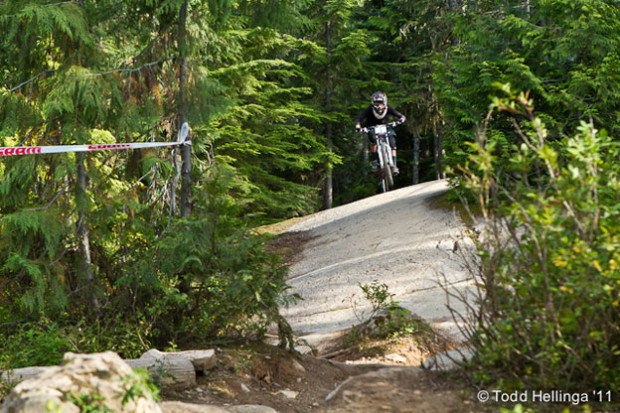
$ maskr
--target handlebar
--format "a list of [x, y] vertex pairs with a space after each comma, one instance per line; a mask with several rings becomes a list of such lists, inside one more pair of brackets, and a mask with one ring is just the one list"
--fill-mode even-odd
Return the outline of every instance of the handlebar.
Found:
[[[380, 125], [376, 125], [374, 126], [364, 127], [359, 129], [359, 132], [362, 133], [368, 133], [370, 130], [374, 130], [376, 126], [380, 126]], [[401, 124], [403, 122], [393, 121], [395, 122], [390, 122], [386, 124], [381, 124], [382, 127], [383, 126], [394, 127]]]

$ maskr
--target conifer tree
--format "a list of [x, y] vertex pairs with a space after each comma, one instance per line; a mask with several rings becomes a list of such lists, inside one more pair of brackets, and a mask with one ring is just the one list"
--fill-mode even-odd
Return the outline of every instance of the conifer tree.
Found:
[[[245, 16], [226, 21], [229, 5], [180, 0], [160, 4], [149, 1], [53, 2], [33, 0], [1, 4], [0, 24], [7, 35], [0, 43], [6, 68], [0, 79], [0, 137], [2, 146], [117, 142], [151, 139], [174, 140], [184, 120], [192, 126], [192, 154], [188, 148], [179, 160], [176, 151], [148, 150], [3, 158], [0, 168], [1, 214], [0, 277], [3, 287], [0, 311], [16, 322], [48, 318], [69, 324], [85, 318], [105, 328], [132, 321], [144, 327], [141, 338], [166, 343], [182, 334], [218, 334], [219, 329], [236, 325], [249, 329], [256, 322], [286, 324], [276, 312], [285, 288], [280, 264], [261, 252], [260, 238], [247, 237], [246, 226], [250, 220], [285, 216], [314, 211], [317, 198], [313, 191], [315, 166], [324, 162], [324, 147], [308, 124], [316, 123], [320, 115], [298, 101], [311, 93], [298, 66], [281, 58], [306, 49], [308, 59], [316, 53], [315, 45], [269, 29], [248, 27]], [[177, 203], [178, 178], [182, 178], [181, 203]], [[190, 158], [197, 166], [189, 170]]]
[[[11, 88], [10, 83], [17, 80], [14, 75], [6, 75], [2, 80], [4, 88], [0, 103], [5, 114], [1, 128], [3, 136], [18, 137], [4, 140], [3, 144], [11, 144], [86, 143], [90, 135], [89, 130], [102, 122], [106, 86], [90, 75], [99, 54], [89, 25], [96, 24], [97, 14], [84, 9], [81, 3], [48, 3], [37, 1], [23, 1], [4, 6], [2, 21], [7, 36], [3, 40], [3, 49], [11, 50], [11, 43], [16, 42], [20, 48], [4, 58], [7, 64], [27, 79]], [[21, 268], [7, 262], [3, 268], [9, 274], [15, 286], [33, 284], [39, 287], [25, 294], [22, 307], [26, 314], [38, 313], [63, 306], [69, 297], [60, 292], [68, 287], [82, 293], [72, 298], [93, 308], [97, 308], [96, 283], [91, 265], [89, 235], [90, 229], [89, 212], [92, 207], [86, 191], [87, 172], [83, 157], [77, 156], [73, 162], [68, 155], [59, 161], [44, 157], [11, 160], [15, 165], [34, 163], [35, 167], [25, 172], [27, 177], [24, 184], [23, 175], [16, 181], [8, 170], [14, 169], [7, 165], [3, 181], [9, 210], [13, 213], [2, 216], [4, 233], [11, 231], [11, 227], [27, 237], [14, 236], [15, 245], [10, 245], [6, 253], [23, 263]], [[73, 236], [67, 232], [54, 240], [69, 244], [69, 251], [65, 251], [58, 245], [49, 245], [45, 248], [56, 252], [42, 260], [37, 245], [31, 237], [49, 240], [49, 223], [35, 218], [42, 213], [54, 221], [56, 208], [67, 211], [66, 219], [74, 225]], [[52, 193], [45, 191], [43, 197], [24, 199], [28, 204], [34, 201], [34, 208], [29, 210], [20, 202], [9, 206], [10, 199], [15, 192], [38, 193], [40, 188], [53, 188], [63, 181], [62, 189]], [[71, 276], [53, 271], [48, 263], [70, 252], [74, 253], [77, 264]], [[46, 300], [40, 295], [48, 293], [48, 288], [55, 288], [51, 296], [59, 300]], [[31, 107], [28, 112], [15, 111], [20, 106]], [[74, 197], [68, 196], [71, 189], [75, 190]], [[40, 223], [32, 227], [32, 221]]]
[[358, 97], [367, 100], [366, 93], [359, 88], [360, 79], [364, 77], [362, 62], [368, 54], [368, 34], [363, 30], [358, 29], [351, 23], [353, 11], [358, 7], [355, 1], [315, 1], [308, 4], [305, 13], [310, 21], [300, 30], [298, 34], [320, 46], [320, 53], [315, 60], [302, 62], [305, 71], [314, 79], [312, 86], [316, 93], [307, 101], [321, 112], [322, 118], [316, 125], [317, 134], [321, 135], [331, 154], [326, 160], [322, 170], [323, 208], [330, 208], [333, 202], [340, 203], [351, 200], [349, 194], [353, 192], [364, 192], [361, 188], [368, 184], [368, 176], [363, 173], [368, 167], [360, 158], [362, 135], [354, 136], [352, 120], [359, 107]]
[[[451, 51], [438, 77], [442, 83], [441, 102], [454, 129], [450, 131], [449, 150], [452, 164], [461, 162], [466, 153], [463, 145], [477, 121], [485, 116], [488, 105], [488, 96], [495, 93], [494, 82], [508, 83], [522, 90], [528, 90], [537, 103], [537, 114], [549, 122], [548, 126], [552, 134], [572, 136], [583, 117], [591, 117], [596, 124], [604, 125], [614, 135], [618, 130], [618, 120], [614, 113], [617, 109], [620, 96], [615, 92], [619, 74], [615, 68], [618, 57], [619, 9], [609, 2], [600, 0], [567, 2], [559, 1], [489, 1], [477, 1], [475, 6], [458, 15], [455, 31], [459, 41]], [[508, 146], [514, 142], [511, 125], [492, 122], [490, 126], [504, 154], [509, 154]]]
[[[368, 52], [362, 42], [363, 36], [360, 32], [356, 32], [349, 24], [352, 12], [356, 4], [352, 1], [315, 1], [309, 5], [308, 14], [312, 23], [305, 32], [308, 39], [315, 41], [323, 48], [323, 54], [314, 66], [307, 69], [312, 71], [317, 78], [316, 87], [318, 91], [314, 104], [318, 106], [324, 114], [323, 129], [318, 132], [324, 134], [326, 144], [330, 153], [336, 148], [342, 152], [342, 145], [335, 145], [334, 142], [348, 140], [351, 130], [351, 122], [345, 112], [350, 104], [347, 100], [352, 89], [350, 81], [356, 70], [361, 67], [360, 60]], [[323, 186], [323, 208], [331, 208], [333, 201], [333, 182], [332, 178], [334, 163], [338, 158], [332, 156], [325, 161], [325, 182]]]

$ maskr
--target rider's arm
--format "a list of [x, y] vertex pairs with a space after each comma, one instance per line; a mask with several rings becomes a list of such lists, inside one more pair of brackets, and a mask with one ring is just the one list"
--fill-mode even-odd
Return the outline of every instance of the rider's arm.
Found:
[[371, 107], [369, 106], [363, 110], [355, 120], [355, 126], [356, 130], [359, 130], [361, 128], [361, 124], [363, 120], [367, 117], [368, 113], [371, 109]]
[[406, 117], [402, 114], [396, 110], [392, 107], [388, 105], [388, 114], [393, 115], [393, 116], [398, 118], [397, 124], [401, 124], [405, 122], [406, 121]]

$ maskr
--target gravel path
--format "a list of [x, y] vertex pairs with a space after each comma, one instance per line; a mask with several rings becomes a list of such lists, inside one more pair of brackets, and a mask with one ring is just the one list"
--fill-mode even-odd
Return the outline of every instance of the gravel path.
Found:
[[[287, 233], [303, 232], [310, 240], [305, 246], [301, 257], [292, 265], [288, 284], [305, 299], [282, 311], [298, 336], [317, 346], [332, 333], [346, 329], [365, 320], [371, 308], [359, 285], [369, 284], [376, 280], [380, 283], [385, 283], [400, 305], [430, 322], [436, 330], [456, 340], [460, 339], [459, 330], [446, 306], [447, 300], [445, 288], [451, 291], [467, 291], [472, 282], [459, 254], [464, 245], [471, 245], [465, 236], [465, 227], [461, 219], [452, 212], [438, 207], [431, 200], [445, 193], [448, 189], [446, 181], [440, 180], [404, 188], [317, 213], [298, 221], [286, 230]], [[464, 315], [464, 304], [452, 299], [449, 304]]]

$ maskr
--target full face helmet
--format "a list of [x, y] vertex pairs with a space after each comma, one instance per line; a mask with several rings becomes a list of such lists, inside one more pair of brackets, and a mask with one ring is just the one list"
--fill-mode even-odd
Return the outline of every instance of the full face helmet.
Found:
[[374, 92], [371, 99], [373, 107], [373, 111], [376, 117], [381, 118], [386, 115], [387, 105], [387, 97], [384, 93], [380, 92]]

